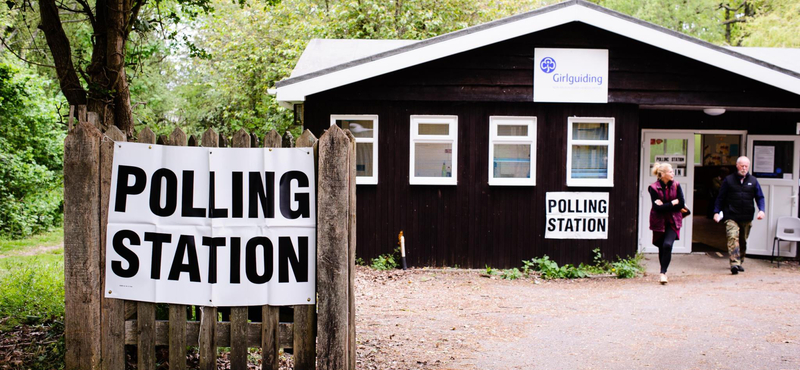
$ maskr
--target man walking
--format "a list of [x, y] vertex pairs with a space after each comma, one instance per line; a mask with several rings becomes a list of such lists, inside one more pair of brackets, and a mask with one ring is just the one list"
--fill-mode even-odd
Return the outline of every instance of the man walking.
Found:
[[759, 221], [765, 217], [765, 205], [763, 192], [756, 178], [749, 173], [750, 161], [746, 156], [738, 157], [736, 164], [737, 172], [726, 177], [723, 181], [714, 208], [714, 220], [718, 223], [721, 219], [725, 220], [728, 250], [730, 257], [730, 271], [734, 275], [744, 271], [742, 266], [745, 256], [747, 239], [755, 211], [754, 199], [759, 210], [756, 217]]

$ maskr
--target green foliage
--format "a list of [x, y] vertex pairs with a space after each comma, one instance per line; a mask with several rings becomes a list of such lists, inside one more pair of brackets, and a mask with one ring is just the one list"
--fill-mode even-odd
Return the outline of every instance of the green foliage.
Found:
[[63, 318], [64, 312], [64, 278], [63, 255], [60, 260], [54, 261], [48, 258], [33, 258], [22, 261], [12, 261], [0, 265], [0, 316], [9, 318], [3, 325], [10, 327], [22, 323], [32, 323]]
[[396, 260], [394, 255], [388, 254], [380, 255], [378, 257], [371, 260], [371, 267], [374, 269], [383, 271], [396, 269], [398, 267], [398, 263]]
[[497, 274], [497, 271], [488, 265], [485, 265], [485, 270], [487, 275], [491, 276]]
[[4, 61], [0, 57], [0, 237], [23, 237], [46, 230], [61, 222], [63, 198], [62, 183], [63, 140], [65, 135], [63, 127], [58, 124], [53, 111], [55, 100], [49, 97], [45, 92], [46, 81], [28, 71]]
[[776, 47], [789, 48], [800, 48], [800, 0], [762, 0], [759, 12], [755, 15], [753, 19], [742, 26], [745, 37], [742, 43], [743, 46]]
[[511, 269], [502, 270], [500, 277], [507, 280], [515, 280], [521, 278], [523, 275], [519, 269], [515, 268], [511, 268]]
[[619, 278], [634, 278], [639, 274], [644, 272], [644, 267], [641, 263], [643, 259], [643, 255], [641, 253], [637, 253], [635, 257], [631, 258], [623, 259], [619, 259], [617, 262], [611, 263], [611, 272], [615, 274]]
[[545, 279], [568, 279], [585, 278], [591, 275], [608, 274], [613, 274], [619, 278], [632, 278], [645, 271], [641, 263], [644, 255], [638, 254], [634, 258], [620, 259], [616, 262], [610, 262], [604, 259], [598, 247], [592, 251], [593, 255], [593, 265], [581, 264], [577, 266], [571, 264], [567, 264], [560, 266], [546, 255], [540, 258], [533, 258], [527, 261], [523, 260], [522, 272], [525, 276], [529, 276], [531, 272], [538, 271], [540, 276]]

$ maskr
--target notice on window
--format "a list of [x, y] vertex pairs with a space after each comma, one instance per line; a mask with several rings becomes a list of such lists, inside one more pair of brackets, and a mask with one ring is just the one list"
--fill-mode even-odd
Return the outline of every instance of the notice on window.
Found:
[[292, 305], [315, 303], [316, 227], [314, 161], [310, 148], [210, 148], [151, 145], [136, 143], [115, 143], [109, 205], [107, 233], [105, 297], [150, 302], [213, 306]]
[[545, 238], [550, 239], [607, 239], [608, 225], [609, 194], [597, 192], [547, 192], [546, 197], [546, 228]]
[[756, 173], [774, 173], [775, 151], [775, 146], [755, 146], [753, 154], [753, 163], [752, 172]]

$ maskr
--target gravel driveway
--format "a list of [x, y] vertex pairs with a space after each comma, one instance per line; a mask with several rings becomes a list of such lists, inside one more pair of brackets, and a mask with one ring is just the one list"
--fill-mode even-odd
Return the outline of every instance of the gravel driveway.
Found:
[[358, 369], [766, 369], [800, 369], [800, 270], [796, 263], [775, 268], [768, 261], [747, 259], [746, 272], [731, 276], [725, 259], [714, 254], [676, 255], [670, 268], [670, 283], [664, 287], [657, 283], [658, 264], [656, 255], [647, 255], [647, 274], [643, 277], [625, 280], [610, 278], [550, 281], [527, 279], [511, 281], [481, 277], [482, 270], [418, 270], [381, 272], [359, 267], [356, 281]]

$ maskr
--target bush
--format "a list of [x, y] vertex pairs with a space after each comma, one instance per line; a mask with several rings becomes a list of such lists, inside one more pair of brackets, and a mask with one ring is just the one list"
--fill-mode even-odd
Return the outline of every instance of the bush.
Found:
[[399, 266], [394, 256], [389, 254], [379, 255], [377, 258], [372, 259], [371, 268], [378, 270], [390, 270], [395, 269]]
[[46, 230], [62, 221], [63, 205], [62, 175], [64, 130], [56, 121], [54, 100], [47, 97], [44, 89], [46, 81], [10, 64], [4, 62], [0, 58], [0, 237], [23, 237]]

